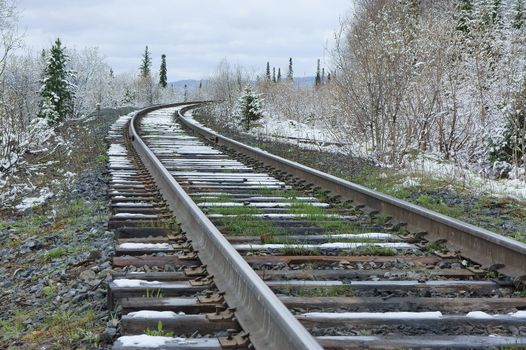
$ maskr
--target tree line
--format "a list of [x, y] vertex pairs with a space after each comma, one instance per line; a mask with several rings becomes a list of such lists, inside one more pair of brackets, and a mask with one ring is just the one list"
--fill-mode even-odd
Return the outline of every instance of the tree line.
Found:
[[18, 13], [15, 0], [0, 0], [0, 79], [0, 181], [3, 174], [17, 162], [20, 156], [32, 148], [38, 149], [38, 144], [48, 137], [54, 128], [61, 125], [66, 119], [73, 119], [92, 114], [105, 107], [142, 106], [154, 103], [173, 101], [182, 98], [182, 93], [168, 84], [166, 59], [166, 55], [161, 55], [161, 64], [158, 71], [153, 71], [150, 51], [147, 46], [138, 65], [138, 71], [115, 74], [97, 48], [69, 49], [58, 38], [49, 48], [36, 53], [24, 50], [24, 39], [18, 29]]
[[425, 152], [472, 167], [487, 175], [507, 176], [510, 172], [516, 176], [524, 172], [526, 141], [526, 133], [524, 101], [526, 97], [526, 67], [524, 61], [526, 53], [526, 29], [524, 25], [524, 0], [471, 0], [417, 1], [357, 0], [354, 14], [340, 30], [334, 55], [337, 73], [335, 99], [339, 107], [341, 125], [347, 129], [346, 134], [350, 140], [364, 144], [377, 159], [384, 163], [399, 165], [412, 155]]
[[401, 1], [379, 0], [356, 0], [353, 14], [343, 22], [336, 34], [330, 69], [327, 74], [318, 61], [313, 87], [290, 84], [294, 79], [291, 58], [287, 78], [283, 80], [281, 69], [275, 69], [267, 62], [260, 79], [243, 68], [223, 61], [207, 85], [208, 97], [222, 101], [212, 107], [214, 115], [225, 120], [226, 125], [247, 125], [237, 117], [241, 100], [248, 101], [257, 96], [260, 112], [281, 119], [309, 123], [331, 134], [340, 142], [353, 145], [352, 153], [389, 166], [402, 167], [421, 155], [428, 155], [455, 163], [489, 177], [525, 178], [526, 157], [526, 32], [524, 0], [413, 0]]

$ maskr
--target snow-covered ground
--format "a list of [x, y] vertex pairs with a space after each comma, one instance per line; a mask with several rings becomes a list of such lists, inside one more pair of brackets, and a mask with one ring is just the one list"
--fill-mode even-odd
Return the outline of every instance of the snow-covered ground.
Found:
[[[407, 172], [408, 176], [403, 185], [408, 187], [419, 184], [416, 174], [424, 178], [430, 177], [442, 180], [460, 181], [469, 189], [479, 194], [486, 193], [498, 196], [506, 196], [521, 200], [526, 200], [526, 182], [516, 179], [509, 179], [495, 180], [484, 177], [477, 173], [452, 162], [444, 161], [430, 154], [425, 154], [413, 160], [408, 161], [402, 171]], [[260, 138], [293, 144], [306, 149], [313, 149], [337, 153], [364, 155], [364, 146], [341, 143], [336, 135], [319, 127], [290, 120], [283, 120], [266, 116], [257, 122], [262, 126], [253, 128], [247, 133]]]
[[53, 197], [54, 195], [49, 189], [48, 187], [45, 187], [40, 190], [40, 195], [37, 197], [27, 197], [22, 200], [20, 204], [18, 204], [15, 208], [18, 210], [22, 211], [24, 210], [43, 203], [48, 199]]
[[489, 194], [501, 197], [511, 197], [520, 200], [526, 200], [526, 182], [516, 179], [509, 179], [495, 180], [484, 177], [458, 164], [448, 161], [441, 160], [434, 155], [424, 154], [411, 161], [408, 161], [406, 167], [401, 170], [409, 175], [402, 185], [405, 187], [415, 186], [419, 184], [418, 178], [425, 178], [429, 177], [433, 178], [457, 183], [461, 183], [468, 189], [478, 194]]
[[[432, 154], [422, 154], [418, 158], [406, 161], [401, 171], [409, 174], [402, 186], [407, 187], [419, 185], [418, 177], [439, 179], [463, 184], [466, 188], [478, 194], [484, 193], [499, 196], [511, 197], [520, 200], [526, 200], [526, 183], [518, 179], [502, 179], [496, 180], [485, 177], [474, 171], [453, 162], [442, 160]], [[266, 117], [261, 120], [261, 127], [250, 129], [249, 134], [263, 139], [296, 145], [302, 148], [335, 153], [351, 154], [367, 158], [365, 147], [358, 145], [353, 145], [339, 142], [337, 136], [333, 134], [310, 125], [289, 120], [279, 120]]]
[[352, 144], [342, 141], [338, 135], [321, 126], [290, 120], [276, 118], [266, 115], [258, 121], [257, 125], [248, 131], [249, 134], [258, 138], [267, 140], [296, 145], [306, 149], [336, 153], [351, 154], [365, 154], [363, 149], [360, 145]]

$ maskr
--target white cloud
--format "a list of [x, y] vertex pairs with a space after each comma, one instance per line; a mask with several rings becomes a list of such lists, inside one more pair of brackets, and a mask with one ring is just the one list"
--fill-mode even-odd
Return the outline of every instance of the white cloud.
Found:
[[37, 50], [48, 47], [57, 36], [68, 47], [98, 46], [117, 72], [137, 70], [144, 47], [148, 45], [154, 57], [154, 67], [158, 67], [161, 53], [167, 54], [169, 80], [206, 77], [215, 67], [222, 58], [263, 72], [267, 59], [272, 65], [286, 69], [289, 55], [295, 60], [295, 71], [297, 75], [313, 75], [317, 59], [327, 55], [325, 47], [332, 42], [333, 34], [339, 26], [339, 20], [347, 14], [352, 5], [350, 0], [270, 0], [264, 1], [244, 0], [195, 0], [191, 1], [173, 0], [92, 0], [88, 1], [74, 0], [17, 0], [21, 15], [20, 26], [26, 32], [25, 41], [30, 48]]

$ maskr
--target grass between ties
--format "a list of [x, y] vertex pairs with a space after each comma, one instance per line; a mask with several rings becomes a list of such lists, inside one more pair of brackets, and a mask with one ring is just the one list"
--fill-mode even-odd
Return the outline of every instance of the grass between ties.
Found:
[[[246, 206], [223, 206], [217, 207], [213, 206], [205, 209], [206, 214], [217, 214], [226, 215], [218, 220], [225, 227], [229, 236], [261, 236], [261, 243], [268, 244], [275, 243], [289, 245], [275, 251], [281, 255], [296, 256], [306, 256], [323, 255], [323, 249], [315, 247], [302, 247], [300, 241], [288, 238], [291, 234], [286, 228], [275, 226], [272, 221], [255, 215], [263, 213], [259, 208]], [[326, 242], [357, 242], [351, 238], [333, 238], [332, 234], [342, 233], [349, 234], [357, 234], [384, 230], [383, 224], [387, 222], [386, 218], [380, 216], [371, 219], [375, 223], [364, 225], [363, 223], [326, 215], [338, 213], [330, 208], [317, 207], [308, 202], [296, 199], [302, 195], [296, 190], [286, 190], [292, 204], [287, 210], [287, 214], [302, 215], [293, 219], [313, 221], [314, 227], [325, 228]], [[398, 254], [395, 249], [372, 244], [380, 242], [377, 239], [360, 239], [360, 242], [371, 243], [362, 247], [341, 250], [341, 254], [348, 255], [367, 255], [392, 256]], [[224, 193], [213, 198], [206, 198], [207, 203], [228, 203], [233, 201], [231, 196]], [[258, 194], [264, 193], [273, 196], [279, 195], [284, 196], [283, 192], [272, 190], [258, 190]], [[205, 200], [194, 197], [195, 201], [202, 202]]]

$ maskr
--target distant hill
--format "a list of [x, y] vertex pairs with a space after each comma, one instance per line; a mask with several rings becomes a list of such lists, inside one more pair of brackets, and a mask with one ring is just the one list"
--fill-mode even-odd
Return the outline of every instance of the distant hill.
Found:
[[[201, 81], [202, 82], [204, 86], [208, 80], [195, 80], [189, 79], [187, 80], [180, 80], [168, 83], [169, 86], [174, 86], [175, 88], [179, 88], [183, 89], [186, 84], [188, 89], [193, 89], [198, 88], [198, 87]], [[300, 86], [314, 85], [315, 80], [315, 76], [309, 76], [305, 77], [298, 77], [294, 78], [294, 84]]]
[[[169, 86], [173, 86], [177, 88], [184, 88], [185, 85], [187, 85], [187, 88], [191, 89], [196, 88], [198, 87], [201, 80], [178, 80], [180, 81], [170, 82], [168, 84]], [[203, 80], [203, 85], [206, 81], [207, 80]]]
[[306, 77], [300, 77], [294, 78], [294, 84], [300, 86], [304, 86], [309, 85], [313, 86], [315, 83], [315, 77], [313, 76], [308, 76]]

